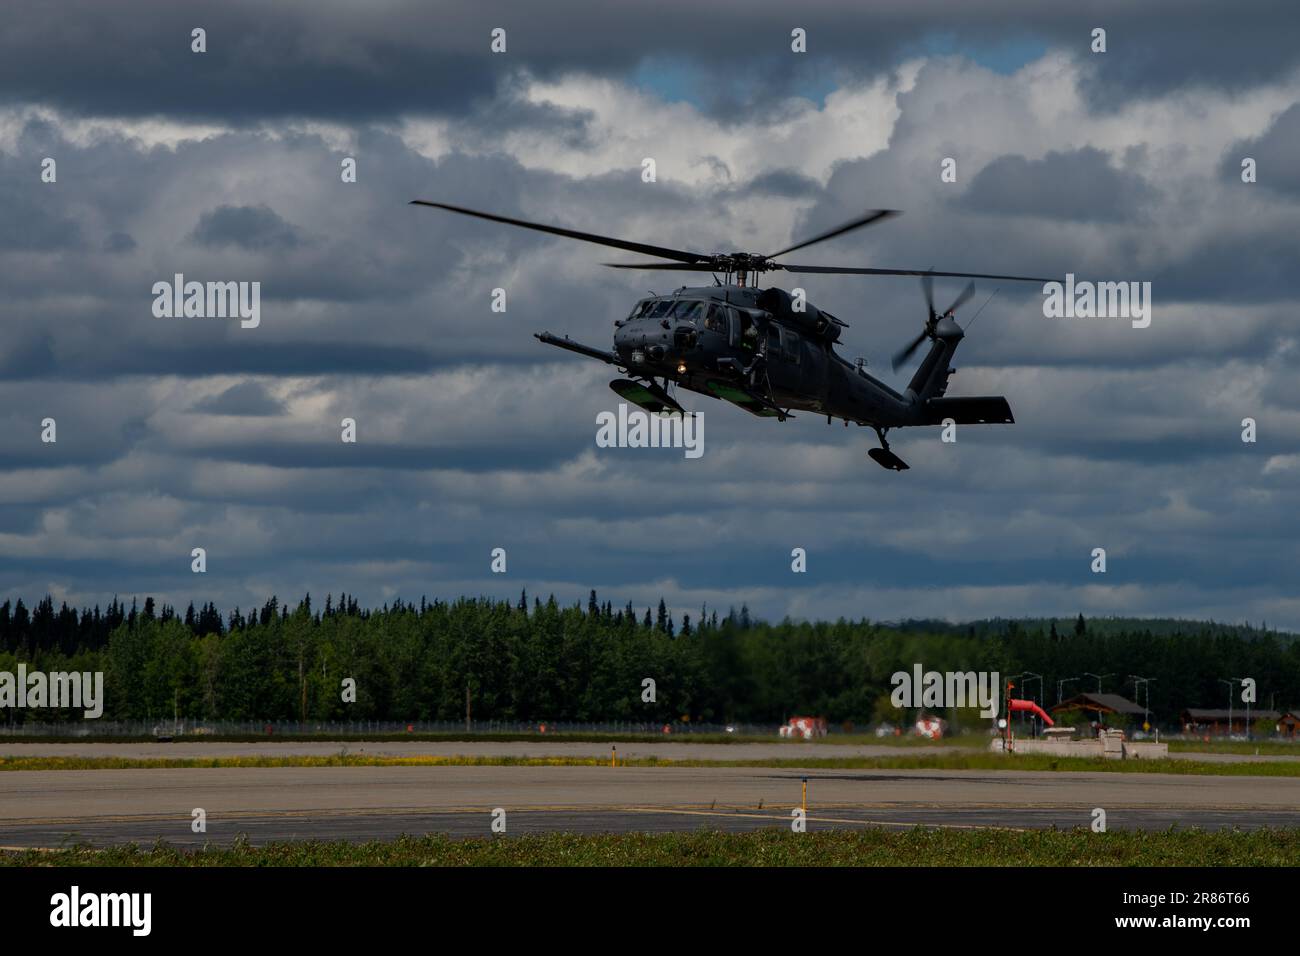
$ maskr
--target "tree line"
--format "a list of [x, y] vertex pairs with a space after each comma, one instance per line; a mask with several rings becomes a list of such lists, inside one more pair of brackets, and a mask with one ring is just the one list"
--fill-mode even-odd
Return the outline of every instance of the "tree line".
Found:
[[[448, 720], [464, 718], [467, 687], [475, 719], [534, 721], [665, 721], [778, 723], [796, 714], [821, 715], [837, 726], [907, 719], [890, 704], [891, 675], [921, 663], [926, 670], [996, 671], [1004, 677], [1032, 672], [1043, 677], [1018, 680], [1019, 693], [1051, 706], [1062, 696], [1098, 689], [1088, 672], [1102, 675], [1102, 690], [1146, 703], [1146, 693], [1135, 694], [1130, 674], [1149, 678], [1150, 706], [1157, 723], [1173, 727], [1182, 708], [1227, 706], [1226, 677], [1254, 676], [1260, 692], [1256, 710], [1300, 704], [1300, 645], [1290, 635], [1211, 623], [1167, 622], [1153, 629], [1133, 620], [993, 621], [962, 626], [936, 622], [881, 623], [868, 620], [770, 623], [752, 618], [747, 608], [674, 617], [661, 599], [657, 608], [615, 607], [592, 592], [585, 606], [535, 598], [395, 601], [375, 609], [362, 608], [352, 595], [330, 596], [317, 608], [309, 594], [292, 607], [272, 596], [260, 609], [224, 615], [211, 603], [181, 612], [150, 600], [77, 610], [44, 598], [30, 611], [22, 602], [0, 604], [0, 671], [103, 671], [106, 719], [274, 720]], [[69, 719], [71, 715], [47, 710], [8, 712], [6, 721]], [[959, 724], [980, 725], [973, 711], [947, 715]], [[355, 702], [344, 702], [343, 681], [355, 680]], [[655, 681], [655, 701], [643, 700], [644, 679]]]

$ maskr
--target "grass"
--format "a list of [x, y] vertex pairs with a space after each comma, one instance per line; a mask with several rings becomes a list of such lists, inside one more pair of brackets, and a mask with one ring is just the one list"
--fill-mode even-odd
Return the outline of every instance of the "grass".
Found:
[[[710, 733], [643, 734], [570, 732], [558, 733], [361, 733], [353, 734], [257, 734], [235, 735], [181, 734], [171, 739], [177, 742], [263, 743], [290, 742], [333, 742], [344, 743], [416, 741], [449, 743], [458, 742], [513, 743], [517, 742], [642, 743], [729, 744], [776, 743], [794, 746], [809, 743], [813, 745], [890, 746], [904, 748], [947, 747], [984, 748], [990, 738], [985, 734], [962, 734], [934, 741], [912, 735], [878, 738], [872, 733], [837, 733], [810, 741], [778, 737], [774, 732], [770, 735], [750, 735]], [[158, 738], [151, 735], [116, 736], [96, 735], [77, 736], [7, 735], [0, 733], [0, 744], [133, 743], [156, 743]]]
[[111, 848], [72, 847], [50, 851], [6, 851], [0, 854], [0, 866], [222, 867], [375, 866], [926, 866], [1292, 866], [1300, 864], [1300, 830], [1203, 831], [1195, 830], [1091, 832], [1087, 829], [1018, 831], [1000, 830], [872, 829], [795, 834], [781, 827], [738, 834], [704, 830], [687, 833], [578, 835], [566, 833], [457, 840], [442, 836], [403, 837], [391, 842], [283, 842], [254, 847], [241, 840], [230, 846], [184, 850], [160, 843], [146, 849], [135, 845]]
[[[986, 752], [905, 754], [876, 757], [815, 757], [726, 760], [669, 759], [653, 757], [619, 758], [619, 767], [748, 767], [786, 769], [870, 770], [1079, 771], [1189, 775], [1300, 777], [1300, 761], [1265, 761], [1246, 763], [1216, 763], [1185, 760], [1111, 760], [1030, 754], [1010, 755]], [[501, 756], [390, 756], [341, 753], [329, 755], [231, 756], [180, 758], [72, 757], [0, 757], [0, 771], [107, 770], [221, 768], [411, 767], [462, 766], [577, 767], [610, 767], [610, 758]]]
[[1300, 743], [1275, 740], [1251, 741], [1235, 741], [1213, 740], [1208, 742], [1196, 740], [1168, 740], [1170, 752], [1186, 752], [1219, 753], [1250, 755], [1300, 757]]
[[[231, 735], [183, 734], [172, 738], [176, 742], [266, 743], [286, 742], [387, 743], [402, 741], [445, 743], [465, 742], [506, 743], [528, 742], [629, 743], [742, 744], [752, 743], [823, 746], [888, 746], [906, 750], [936, 747], [983, 750], [991, 738], [985, 733], [963, 733], [934, 741], [912, 735], [877, 737], [871, 733], [834, 733], [810, 742], [768, 735], [708, 733], [645, 734], [584, 732], [518, 733], [359, 733], [353, 734], [253, 734]], [[1293, 742], [1278, 740], [1246, 741], [1174, 739], [1165, 737], [1171, 752], [1197, 752], [1300, 757], [1300, 740]], [[8, 735], [0, 733], [0, 744], [135, 743], [158, 743], [156, 736], [108, 736], [102, 735], [56, 736]]]

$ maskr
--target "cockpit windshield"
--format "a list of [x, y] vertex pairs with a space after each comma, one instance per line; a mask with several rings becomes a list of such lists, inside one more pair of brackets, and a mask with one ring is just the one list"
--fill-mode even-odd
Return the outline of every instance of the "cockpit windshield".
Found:
[[653, 302], [644, 314], [644, 317], [653, 318], [661, 318], [668, 314], [674, 304], [674, 300], [668, 299], [661, 299]]
[[673, 312], [673, 318], [680, 320], [689, 320], [694, 321], [700, 319], [703, 314], [703, 303], [697, 301], [681, 300], [676, 303]]

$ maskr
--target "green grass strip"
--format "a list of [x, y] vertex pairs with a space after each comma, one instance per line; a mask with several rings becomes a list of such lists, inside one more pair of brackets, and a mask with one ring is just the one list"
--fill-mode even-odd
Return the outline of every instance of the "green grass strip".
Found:
[[578, 835], [566, 833], [458, 840], [440, 836], [406, 837], [390, 842], [283, 842], [254, 847], [240, 840], [231, 846], [183, 850], [164, 844], [97, 849], [87, 847], [0, 853], [0, 866], [224, 867], [379, 866], [899, 866], [936, 865], [957, 866], [1294, 866], [1300, 862], [1300, 830], [1202, 831], [1195, 830], [1091, 832], [1087, 829], [1015, 831], [1005, 830], [873, 829], [792, 833], [782, 827], [729, 835], [705, 830], [687, 833]]
[[0, 756], [0, 771], [231, 768], [405, 767], [470, 766], [568, 767], [608, 767], [612, 773], [623, 767], [739, 767], [784, 769], [879, 770], [1078, 771], [1187, 775], [1300, 777], [1300, 761], [1269, 761], [1226, 763], [1179, 760], [1113, 760], [1035, 755], [1005, 755], [990, 753], [901, 754], [897, 756], [820, 758], [816, 757], [727, 760], [668, 759], [655, 757], [619, 758], [619, 768], [611, 767], [609, 757], [519, 756], [385, 756], [341, 752], [333, 755], [263, 756], [227, 756], [175, 758]]

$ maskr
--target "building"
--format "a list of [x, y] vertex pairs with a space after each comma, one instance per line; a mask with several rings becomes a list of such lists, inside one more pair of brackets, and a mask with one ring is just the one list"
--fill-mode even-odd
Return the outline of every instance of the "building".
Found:
[[[1247, 731], [1247, 712], [1244, 705], [1240, 708], [1233, 708], [1231, 713], [1226, 709], [1210, 709], [1188, 708], [1182, 712], [1181, 719], [1184, 733], [1199, 736], [1245, 735]], [[1281, 725], [1283, 714], [1273, 710], [1257, 710], [1252, 708], [1249, 713], [1249, 722], [1252, 726], [1256, 720], [1267, 719]], [[1283, 730], [1289, 736], [1294, 735], [1296, 723], [1300, 723], [1294, 715], [1286, 714], [1291, 720], [1289, 731]]]
[[1106, 719], [1119, 715], [1136, 718], [1140, 726], [1147, 713], [1143, 707], [1117, 694], [1091, 693], [1080, 693], [1050, 708], [1053, 715], [1070, 711], [1083, 711], [1089, 714], [1090, 722], [1103, 726], [1117, 721]]

